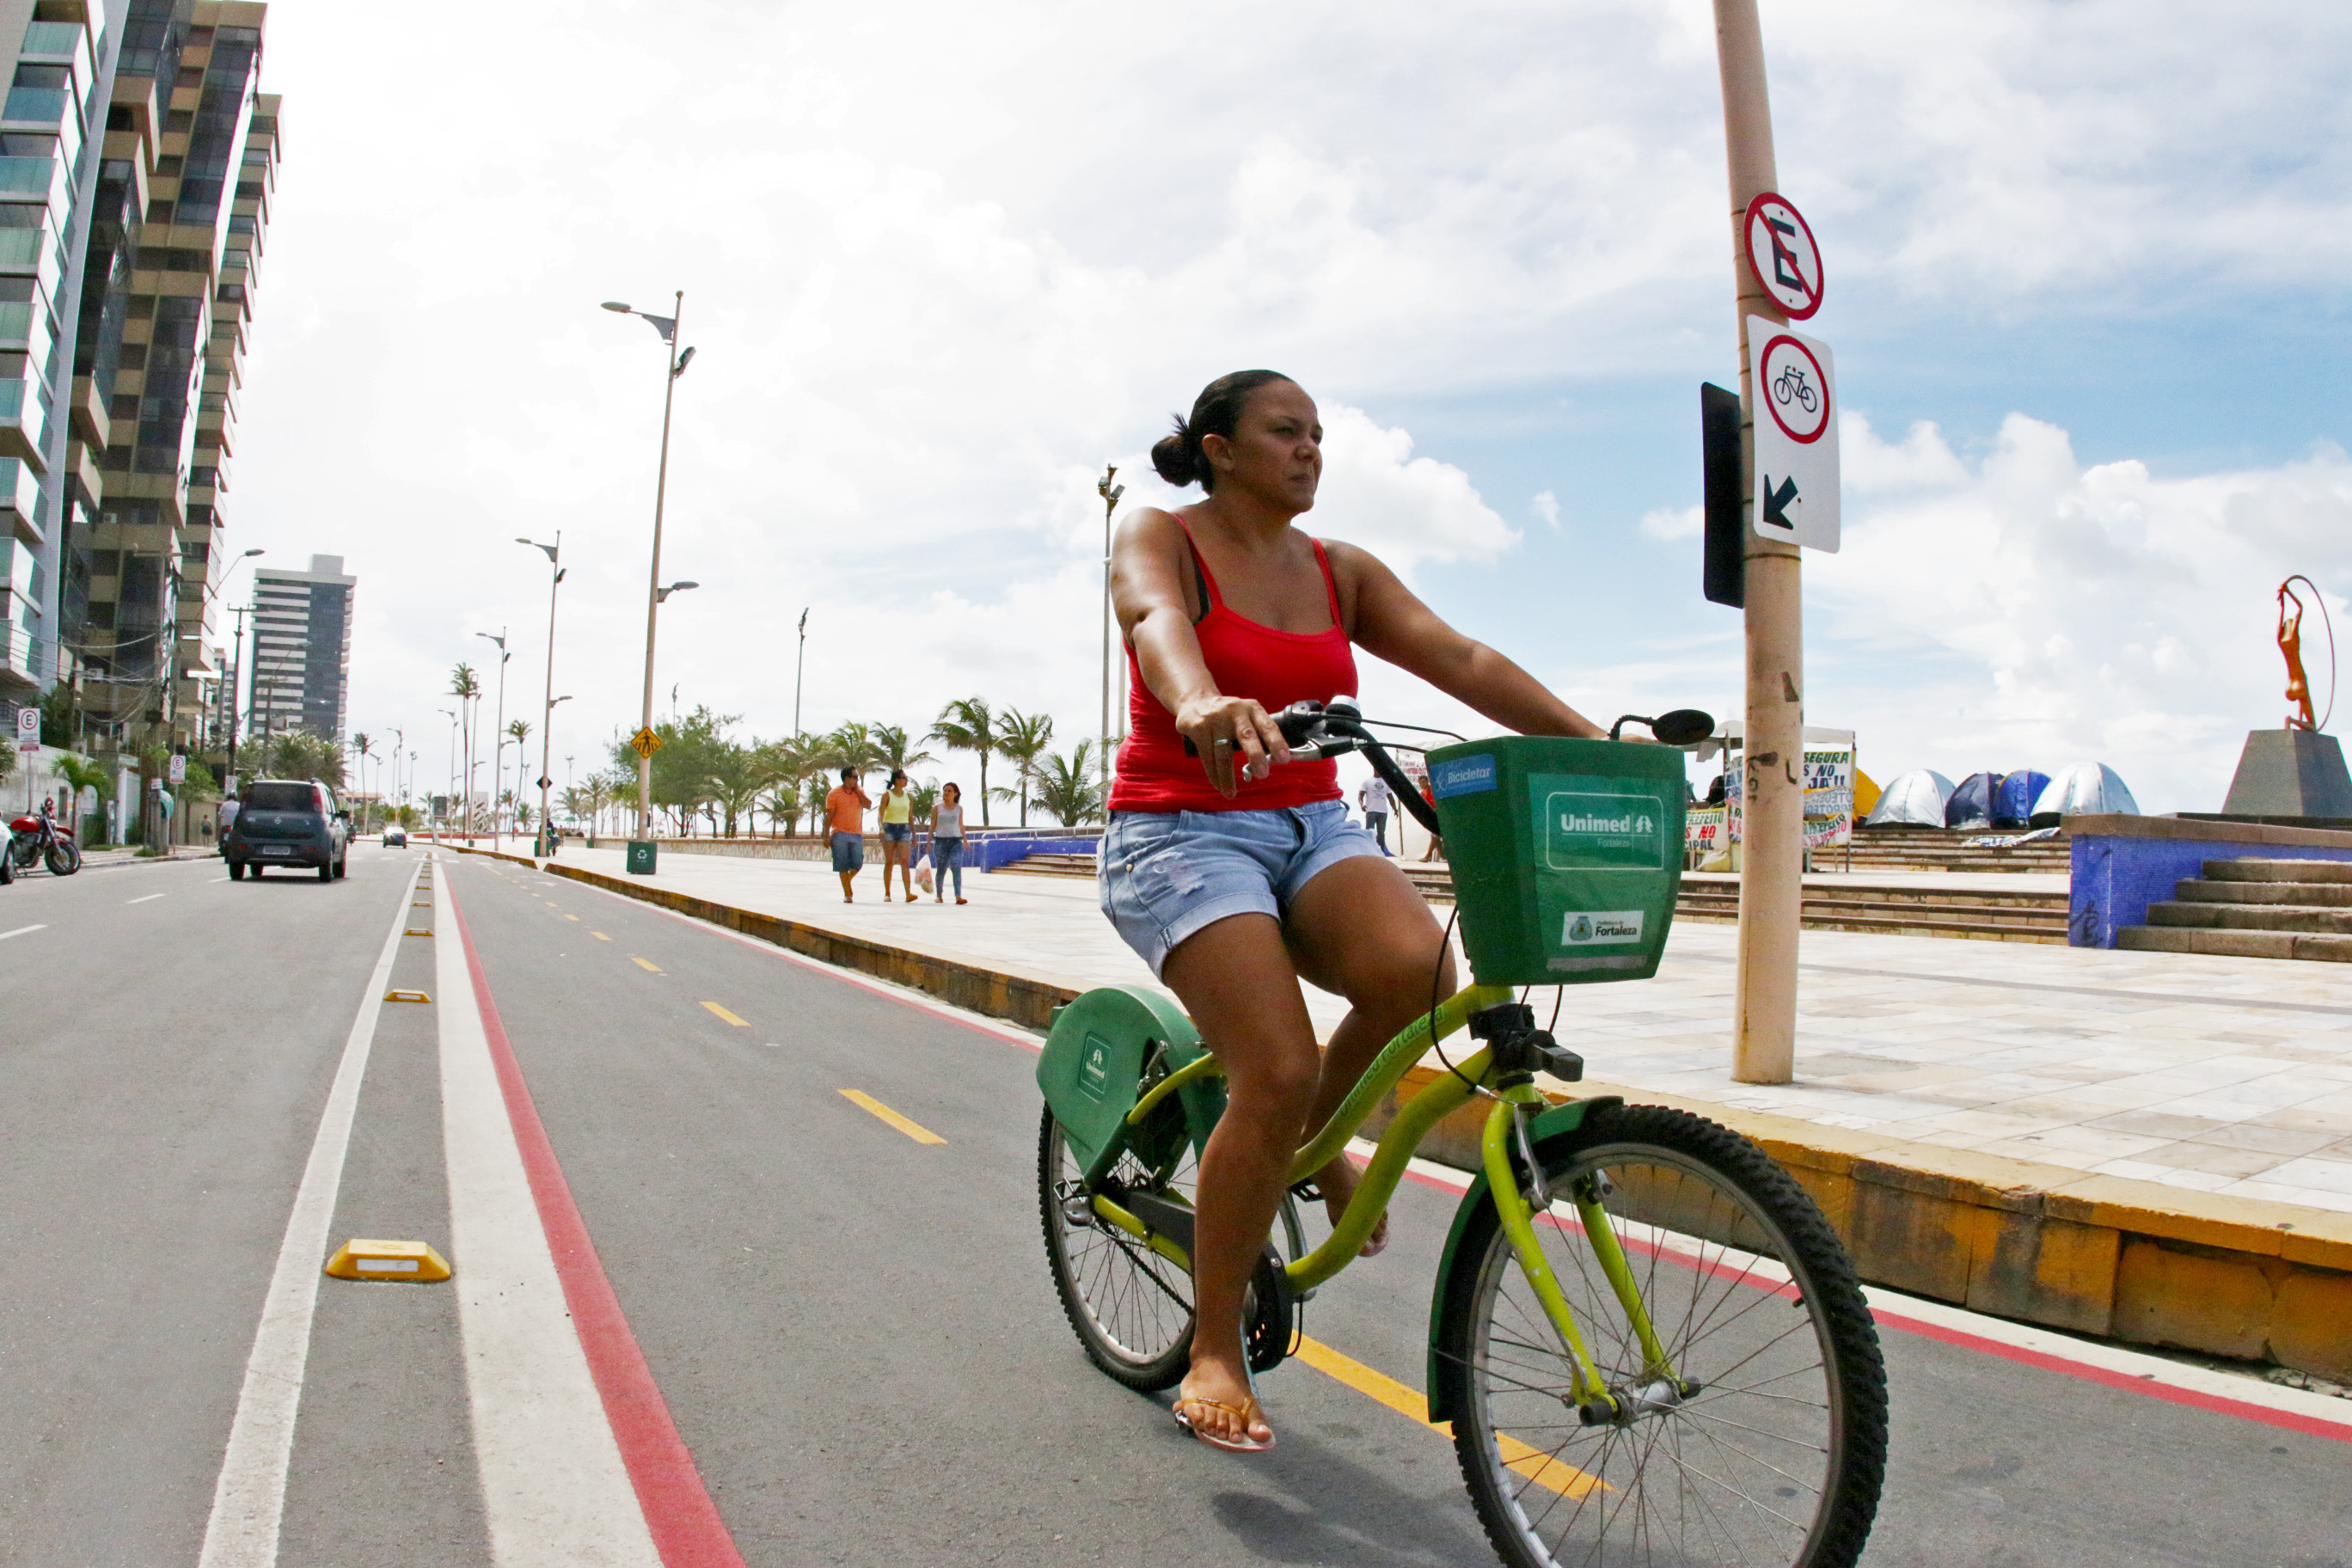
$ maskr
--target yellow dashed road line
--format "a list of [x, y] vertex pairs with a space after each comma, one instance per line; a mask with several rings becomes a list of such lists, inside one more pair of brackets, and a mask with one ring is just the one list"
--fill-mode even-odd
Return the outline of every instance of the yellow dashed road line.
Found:
[[724, 1007], [714, 1002], [703, 1001], [701, 1005], [723, 1021], [732, 1026], [748, 1027], [747, 1021], [738, 1016]]
[[613, 940], [604, 932], [592, 931], [590, 934], [598, 940], [608, 942]]
[[885, 1122], [919, 1143], [936, 1145], [946, 1145], [946, 1140], [858, 1090], [844, 1089], [840, 1092], [843, 1096]]
[[[1295, 1358], [1433, 1431], [1451, 1437], [1451, 1424], [1427, 1420], [1427, 1400], [1420, 1392], [1315, 1340], [1302, 1336]], [[1497, 1434], [1498, 1447], [1508, 1468], [1552, 1491], [1579, 1499], [1607, 1484], [1506, 1434]]]
[[651, 973], [664, 973], [656, 964], [642, 957], [632, 955], [633, 961], [644, 969]]

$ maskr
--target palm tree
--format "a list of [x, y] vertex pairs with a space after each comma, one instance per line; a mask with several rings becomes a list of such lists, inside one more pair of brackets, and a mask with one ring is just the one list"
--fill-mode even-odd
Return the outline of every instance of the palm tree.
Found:
[[971, 751], [979, 756], [980, 793], [984, 826], [988, 826], [988, 800], [987, 770], [989, 756], [1002, 747], [996, 718], [985, 700], [977, 696], [950, 701], [944, 706], [926, 739], [938, 741], [951, 751]]
[[869, 732], [877, 752], [878, 768], [910, 770], [920, 763], [935, 760], [932, 753], [922, 750], [909, 751], [910, 742], [905, 728], [884, 724], [871, 726]]
[[[372, 755], [372, 738], [364, 732], [355, 732], [351, 739], [351, 747], [360, 759], [360, 776], [359, 788], [364, 792], [366, 785], [365, 763]], [[363, 805], [361, 832], [366, 831], [365, 808]]]
[[83, 790], [92, 791], [98, 802], [102, 802], [111, 791], [112, 779], [110, 771], [96, 762], [66, 752], [54, 759], [54, 770], [72, 792], [67, 814], [68, 823], [79, 837], [83, 825], [82, 814], [78, 810]]
[[1097, 778], [1092, 741], [1081, 740], [1066, 758], [1048, 753], [1036, 772], [1036, 799], [1041, 807], [1066, 826], [1073, 826], [1100, 818], [1104, 799]]
[[[523, 720], [518, 719], [509, 722], [505, 734], [515, 742], [518, 754], [518, 766], [515, 787], [511, 794], [516, 799], [524, 798], [524, 772], [527, 765], [524, 744], [532, 727]], [[518, 813], [514, 819], [519, 832], [524, 825], [522, 817]]]
[[482, 691], [481, 682], [470, 664], [461, 661], [454, 667], [449, 694], [460, 700], [461, 726], [464, 731], [463, 762], [460, 794], [467, 830], [470, 833], [476, 825], [473, 804], [473, 768], [476, 745], [472, 721], [464, 717], [467, 701], [478, 702]]
[[1010, 707], [998, 718], [998, 749], [1016, 764], [1021, 826], [1025, 826], [1031, 784], [1039, 758], [1048, 752], [1055, 724], [1050, 716], [1024, 714]]
[[827, 768], [854, 768], [861, 774], [875, 771], [882, 765], [883, 752], [871, 728], [864, 722], [849, 721], [822, 738], [820, 755]]

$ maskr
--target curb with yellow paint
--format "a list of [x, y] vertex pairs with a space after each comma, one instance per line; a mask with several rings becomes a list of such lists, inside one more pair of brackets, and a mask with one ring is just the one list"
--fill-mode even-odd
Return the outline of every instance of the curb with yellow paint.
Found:
[[[1586, 1081], [1578, 1091], [1687, 1109], [1750, 1136], [1805, 1186], [1843, 1240], [1863, 1279], [2001, 1317], [2124, 1341], [2277, 1363], [2336, 1380], [2352, 1380], [2352, 1215], [2220, 1194], [1921, 1143], [1642, 1089]], [[1081, 992], [1053, 977], [961, 962], [552, 862], [541, 869], [694, 917], [822, 961], [922, 991], [961, 1007], [1045, 1030], [1055, 1009]], [[1436, 1162], [1477, 1171], [1482, 1111], [1467, 1106], [1431, 1131], [1419, 1152]], [[1399, 1089], [1408, 1096], [1439, 1070], [1415, 1067]], [[1394, 1094], [1364, 1130], [1374, 1136], [1394, 1112]], [[527, 858], [466, 849], [529, 866]]]

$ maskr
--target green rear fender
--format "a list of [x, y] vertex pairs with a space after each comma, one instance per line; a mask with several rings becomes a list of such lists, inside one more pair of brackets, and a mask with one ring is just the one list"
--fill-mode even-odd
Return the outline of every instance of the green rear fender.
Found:
[[[1488, 1181], [1482, 1173], [1475, 1180], [1457, 1208], [1436, 1274], [1428, 1331], [1426, 1385], [1430, 1422], [1451, 1422], [1457, 1413], [1442, 1402], [1439, 1361], [1441, 1321], [1454, 1270], [1457, 1267], [1475, 1267], [1475, 1260], [1459, 1258], [1460, 1245], [1472, 1215], [1487, 1204]], [[1621, 1096], [1600, 1096], [1564, 1102], [1537, 1115], [1530, 1129], [1530, 1139], [1539, 1146], [1546, 1138], [1577, 1130], [1590, 1112], [1623, 1104]]]
[[[1183, 1067], [1205, 1052], [1191, 1019], [1170, 999], [1140, 985], [1094, 988], [1057, 1011], [1036, 1068], [1037, 1083], [1081, 1166], [1092, 1163], [1139, 1100], [1141, 1074], [1155, 1045], [1165, 1044], [1170, 1068]], [[1223, 1109], [1223, 1081], [1215, 1078], [1178, 1089], [1189, 1131], [1196, 1146], [1204, 1141]]]

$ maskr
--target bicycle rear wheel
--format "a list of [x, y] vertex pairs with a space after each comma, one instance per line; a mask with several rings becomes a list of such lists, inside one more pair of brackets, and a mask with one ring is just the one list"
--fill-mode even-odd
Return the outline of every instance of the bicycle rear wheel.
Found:
[[[1435, 1369], [1453, 1411], [1456, 1454], [1490, 1542], [1513, 1568], [1602, 1568], [1631, 1563], [1732, 1568], [1848, 1568], [1861, 1553], [1874, 1516], [1885, 1461], [1886, 1392], [1874, 1327], [1841, 1245], [1809, 1198], [1760, 1149], [1726, 1127], [1655, 1106], [1597, 1109], [1578, 1130], [1546, 1140], [1536, 1151], [1553, 1205], [1535, 1228], [1621, 1415], [1589, 1426], [1571, 1394], [1568, 1363], [1490, 1204], [1471, 1217], [1447, 1283]], [[1647, 1376], [1636, 1331], [1602, 1271], [1573, 1201], [1580, 1192], [1598, 1193], [1680, 1386]]]
[[[1094, 1364], [1121, 1384], [1147, 1393], [1178, 1384], [1188, 1368], [1193, 1327], [1192, 1282], [1187, 1271], [1095, 1215], [1079, 1188], [1085, 1169], [1070, 1150], [1050, 1107], [1044, 1111], [1038, 1151], [1041, 1217], [1049, 1265], [1066, 1314]], [[1122, 1159], [1112, 1177], [1125, 1185], [1155, 1187], [1191, 1201], [1196, 1167], [1189, 1146], [1164, 1185], [1131, 1154]]]

